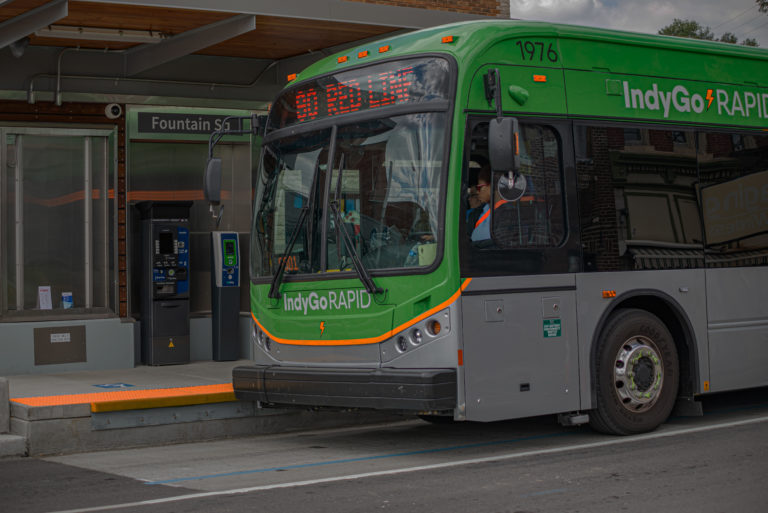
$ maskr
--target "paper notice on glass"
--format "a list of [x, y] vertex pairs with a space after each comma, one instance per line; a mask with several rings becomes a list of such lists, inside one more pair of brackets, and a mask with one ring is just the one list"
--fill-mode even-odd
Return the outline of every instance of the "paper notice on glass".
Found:
[[51, 286], [38, 286], [38, 308], [42, 310], [52, 310], [52, 305]]

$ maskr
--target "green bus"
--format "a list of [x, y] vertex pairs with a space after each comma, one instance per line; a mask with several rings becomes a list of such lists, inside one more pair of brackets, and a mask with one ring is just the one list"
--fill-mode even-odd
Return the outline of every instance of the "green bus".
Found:
[[720, 43], [535, 22], [483, 21], [444, 26], [392, 37], [320, 60], [294, 77], [274, 101], [264, 127], [262, 157], [256, 180], [250, 254], [253, 363], [233, 369], [235, 396], [270, 406], [369, 408], [408, 413], [430, 419], [485, 421], [554, 414], [565, 424], [589, 423], [598, 431], [616, 434], [644, 433], [664, 423], [676, 405], [695, 413], [702, 394], [768, 385], [768, 123], [768, 51]]

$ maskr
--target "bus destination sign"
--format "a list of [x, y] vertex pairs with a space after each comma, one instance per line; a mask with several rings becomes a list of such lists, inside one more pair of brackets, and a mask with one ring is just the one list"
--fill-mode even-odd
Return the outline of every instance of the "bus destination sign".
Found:
[[449, 77], [448, 62], [440, 58], [424, 58], [384, 63], [338, 73], [310, 81], [288, 90], [276, 101], [270, 115], [270, 125], [273, 130], [300, 123], [391, 106], [427, 101], [448, 99]]
[[327, 117], [408, 102], [410, 88], [413, 84], [413, 67], [406, 68], [365, 75], [330, 84], [324, 88], [314, 85], [307, 88], [298, 90], [295, 97], [296, 111], [296, 118], [299, 123], [315, 119], [319, 117]]

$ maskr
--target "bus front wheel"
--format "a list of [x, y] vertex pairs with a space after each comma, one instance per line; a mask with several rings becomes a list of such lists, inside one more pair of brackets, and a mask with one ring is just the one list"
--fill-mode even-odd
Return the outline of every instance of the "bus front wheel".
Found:
[[622, 309], [613, 314], [609, 319], [598, 341], [596, 366], [596, 409], [590, 412], [590, 424], [596, 430], [607, 434], [626, 435], [651, 431], [664, 422], [672, 411], [676, 398], [679, 380], [678, 356], [672, 336], [663, 322], [656, 316], [646, 311], [637, 309]]

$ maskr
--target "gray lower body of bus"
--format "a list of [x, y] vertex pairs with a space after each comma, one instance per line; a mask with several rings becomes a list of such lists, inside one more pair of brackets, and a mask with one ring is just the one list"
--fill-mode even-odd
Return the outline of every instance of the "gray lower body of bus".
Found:
[[[768, 385], [768, 377], [762, 372], [768, 359], [768, 345], [763, 343], [768, 330], [763, 303], [744, 301], [745, 297], [760, 298], [765, 280], [765, 268], [693, 269], [474, 278], [457, 301], [438, 314], [446, 326], [439, 336], [427, 335], [419, 324], [385, 341], [366, 348], [353, 346], [312, 348], [282, 345], [272, 341], [270, 349], [256, 343], [254, 365], [235, 368], [232, 375], [237, 398], [258, 401], [263, 405], [379, 409], [484, 422], [552, 414], [589, 421], [599, 431], [616, 434], [630, 434], [652, 430], [665, 421], [679, 399], [690, 405], [697, 394]], [[412, 339], [413, 329], [419, 329], [423, 338], [416, 344]]]

